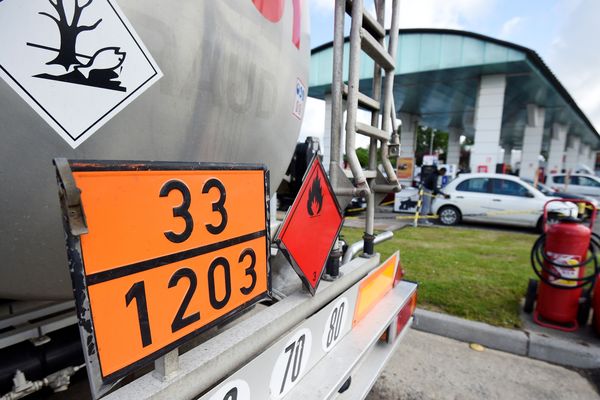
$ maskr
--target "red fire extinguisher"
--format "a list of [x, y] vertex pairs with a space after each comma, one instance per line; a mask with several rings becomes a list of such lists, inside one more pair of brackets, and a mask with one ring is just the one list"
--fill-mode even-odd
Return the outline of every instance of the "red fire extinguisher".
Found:
[[[537, 298], [534, 314], [534, 321], [539, 325], [565, 331], [574, 331], [582, 324], [586, 324], [589, 314], [591, 293], [598, 270], [598, 263], [596, 259], [596, 250], [599, 244], [598, 238], [591, 232], [595, 220], [596, 210], [592, 203], [582, 200], [554, 199], [545, 203], [543, 220], [544, 232], [536, 241], [531, 251], [531, 261], [533, 269], [541, 281], [530, 280], [524, 310], [530, 313]], [[548, 205], [552, 202], [561, 202], [584, 203], [592, 208], [591, 216], [588, 227], [579, 219], [572, 217], [560, 218], [556, 223], [548, 224]], [[586, 274], [586, 266], [592, 267], [590, 273]]]

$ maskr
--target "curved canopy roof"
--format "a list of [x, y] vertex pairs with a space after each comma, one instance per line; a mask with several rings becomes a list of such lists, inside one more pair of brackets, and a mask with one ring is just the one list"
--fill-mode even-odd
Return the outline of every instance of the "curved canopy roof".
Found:
[[[535, 51], [518, 45], [470, 32], [444, 29], [403, 29], [399, 34], [394, 92], [397, 111], [419, 115], [423, 125], [442, 130], [452, 127], [460, 128], [467, 136], [473, 137], [474, 131], [473, 124], [475, 103], [481, 75], [503, 74], [507, 76], [501, 137], [502, 144], [518, 148], [522, 146], [523, 134], [527, 121], [527, 104], [533, 103], [546, 109], [545, 136], [549, 134], [552, 123], [558, 123], [568, 126], [570, 134], [579, 136], [582, 142], [595, 148], [600, 147], [600, 135], [573, 99]], [[333, 50], [331, 41], [312, 50], [309, 89], [309, 96], [323, 98], [331, 89]], [[360, 77], [360, 91], [369, 94], [373, 73], [373, 62], [363, 52], [361, 60]], [[347, 80], [349, 44], [346, 40], [344, 51], [344, 79]], [[546, 147], [549, 141], [544, 139]]]

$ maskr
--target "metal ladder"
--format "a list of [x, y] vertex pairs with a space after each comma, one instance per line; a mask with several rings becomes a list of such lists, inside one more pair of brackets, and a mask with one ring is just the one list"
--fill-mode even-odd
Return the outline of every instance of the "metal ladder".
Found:
[[[376, 20], [364, 9], [363, 0], [336, 0], [333, 51], [331, 155], [330, 176], [337, 196], [367, 196], [367, 210], [364, 240], [364, 253], [368, 255], [373, 254], [373, 231], [375, 208], [378, 201], [387, 193], [400, 191], [400, 185], [389, 157], [399, 155], [399, 138], [393, 99], [393, 85], [398, 37], [398, 12], [400, 0], [392, 0], [391, 28], [389, 34], [388, 49], [385, 48], [385, 0], [375, 0]], [[374, 70], [371, 97], [359, 91], [359, 75], [361, 51], [365, 52], [374, 62]], [[345, 150], [351, 171], [341, 171], [339, 167], [339, 155], [341, 131], [342, 96], [346, 96], [346, 137]], [[343, 84], [344, 16], [346, 12], [351, 16], [351, 28], [349, 40], [349, 62], [348, 85]], [[357, 133], [370, 137], [368, 169], [363, 171], [355, 151]], [[358, 108], [371, 112], [371, 125], [356, 121]], [[341, 174], [354, 178], [354, 188], [343, 187]], [[386, 177], [380, 171], [377, 166], [377, 157], [379, 151]]]

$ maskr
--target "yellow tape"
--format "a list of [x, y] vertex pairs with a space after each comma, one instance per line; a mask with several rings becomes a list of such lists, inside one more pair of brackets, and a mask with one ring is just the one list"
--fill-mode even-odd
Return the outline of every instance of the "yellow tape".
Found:
[[346, 212], [352, 212], [366, 210], [366, 208], [362, 207], [360, 208], [355, 208], [346, 210]]
[[523, 211], [515, 210], [503, 210], [499, 211], [492, 211], [483, 213], [463, 214], [463, 216], [471, 217], [476, 216], [482, 216], [503, 215], [507, 215], [530, 214], [542, 214], [542, 210], [521, 210]]
[[[484, 213], [463, 214], [463, 216], [469, 217], [480, 216], [503, 215], [531, 214], [541, 214], [541, 211], [535, 210], [525, 210], [521, 211], [513, 210], [505, 210], [503, 211], [495, 211]], [[441, 218], [437, 214], [428, 216], [420, 216], [418, 212], [412, 215], [408, 215], [396, 216], [396, 219], [437, 219]]]
[[395, 220], [396, 219], [398, 220], [403, 219], [436, 219], [440, 217], [438, 215], [422, 216], [409, 215], [407, 216], [396, 216]]
[[444, 195], [434, 194], [427, 193], [422, 190], [420, 191], [419, 192], [419, 197], [426, 196], [432, 197], [435, 198], [439, 197], [442, 198], [443, 196]]
[[422, 200], [422, 199], [424, 192], [423, 188], [422, 186], [419, 190], [419, 197], [417, 203], [416, 212], [413, 219], [413, 226], [416, 227], [419, 219], [419, 215], [421, 210]]

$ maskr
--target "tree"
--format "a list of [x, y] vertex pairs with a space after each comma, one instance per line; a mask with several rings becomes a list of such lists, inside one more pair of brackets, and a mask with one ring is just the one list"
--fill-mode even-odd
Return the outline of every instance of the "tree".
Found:
[[365, 148], [357, 148], [356, 150], [356, 154], [362, 167], [367, 168], [368, 166], [369, 150]]
[[[369, 158], [369, 149], [360, 147], [356, 149], [356, 154], [360, 164], [362, 168], [368, 168]], [[377, 157], [377, 163], [381, 163], [381, 155], [379, 151], [378, 150]], [[344, 154], [344, 162], [347, 163], [348, 161], [346, 154]]]
[[90, 31], [94, 29], [101, 23], [102, 19], [100, 19], [90, 26], [83, 25], [79, 25], [79, 21], [83, 10], [89, 6], [93, 0], [88, 0], [84, 5], [79, 5], [79, 0], [74, 0], [74, 7], [73, 16], [70, 22], [67, 19], [63, 0], [56, 0], [56, 3], [51, 0], [48, 0], [58, 14], [58, 18], [46, 12], [39, 12], [39, 14], [51, 18], [57, 25], [61, 38], [59, 51], [57, 56], [52, 60], [47, 63], [47, 65], [62, 65], [67, 70], [73, 65], [81, 65], [76, 56], [76, 41], [79, 34], [86, 31]]
[[[433, 130], [432, 128], [418, 126], [417, 135], [415, 156], [417, 165], [422, 165], [422, 160], [424, 155], [429, 154], [431, 143], [431, 137]], [[448, 139], [448, 133], [441, 131], [435, 131], [435, 135], [433, 145], [433, 153], [445, 152], [447, 151]]]

